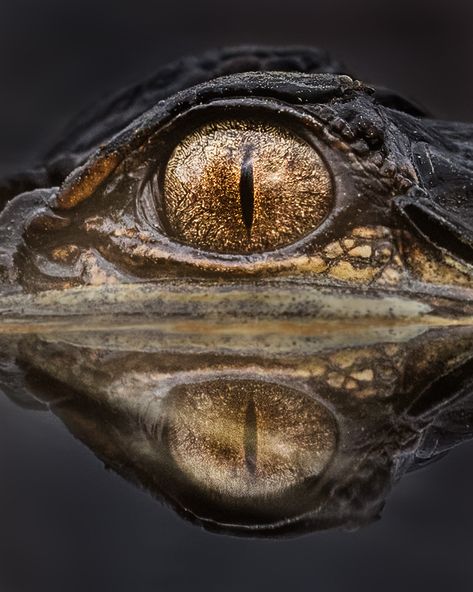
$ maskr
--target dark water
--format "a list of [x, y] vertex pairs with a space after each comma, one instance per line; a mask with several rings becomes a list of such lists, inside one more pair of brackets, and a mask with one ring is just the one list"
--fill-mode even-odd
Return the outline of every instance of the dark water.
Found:
[[111, 472], [107, 472], [99, 461], [67, 432], [61, 423], [49, 414], [22, 411], [1, 398], [1, 536], [0, 582], [2, 591], [65, 590], [73, 592], [81, 590], [239, 590], [376, 590], [396, 591], [402, 588], [425, 590], [470, 590], [473, 579], [472, 551], [473, 514], [471, 510], [473, 479], [470, 468], [473, 457], [473, 448], [470, 443], [452, 452], [448, 457], [424, 470], [407, 476], [394, 490], [384, 511], [382, 520], [354, 533], [327, 532], [284, 541], [260, 541], [231, 538], [207, 533], [187, 523]]
[[[390, 494], [381, 520], [357, 532], [324, 532], [284, 541], [238, 539], [208, 533], [188, 523], [109, 470], [50, 413], [22, 410], [0, 395], [0, 592], [174, 590], [294, 590], [346, 591], [415, 589], [469, 591], [473, 585], [472, 443], [462, 445], [435, 464], [404, 477]], [[136, 81], [170, 59], [210, 47], [247, 42], [320, 45], [333, 51], [365, 79], [391, 86], [419, 100], [439, 116], [451, 119], [473, 120], [472, 35], [473, 3], [460, 0], [445, 2], [307, 2], [237, 2], [227, 5], [209, 0], [193, 3], [123, 2], [2, 0], [0, 11], [0, 170], [19, 168], [55, 137], [70, 115], [106, 91]]]

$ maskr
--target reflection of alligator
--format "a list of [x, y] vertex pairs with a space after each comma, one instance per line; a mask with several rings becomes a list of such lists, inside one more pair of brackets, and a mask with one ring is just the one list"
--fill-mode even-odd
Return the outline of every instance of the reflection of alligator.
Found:
[[[229, 354], [225, 347], [193, 353], [164, 351], [161, 333], [124, 332], [118, 341], [106, 332], [20, 337], [14, 347], [10, 336], [4, 346], [17, 361], [16, 367], [5, 368], [1, 381], [19, 403], [51, 410], [108, 466], [165, 500], [187, 517], [210, 528], [244, 534], [275, 536], [343, 525], [351, 528], [364, 524], [378, 516], [391, 485], [405, 473], [441, 456], [446, 450], [472, 436], [473, 330], [469, 328], [431, 330], [362, 346], [327, 347], [308, 355], [290, 350], [277, 354], [251, 351]], [[265, 335], [268, 351], [272, 340], [279, 344], [279, 335]], [[200, 336], [183, 339], [188, 346]], [[237, 336], [227, 336], [236, 348]]]
[[[446, 434], [464, 412], [447, 412], [456, 396], [464, 410], [467, 392], [473, 310], [473, 125], [434, 121], [396, 94], [367, 86], [339, 73], [343, 69], [318, 51], [241, 49], [208, 54], [165, 68], [153, 79], [119, 95], [81, 117], [41, 167], [0, 182], [0, 332], [3, 342], [5, 389], [48, 398], [38, 374], [101, 405], [99, 414], [84, 400], [52, 405], [74, 432], [111, 463], [204, 521], [254, 528], [292, 518], [291, 528], [304, 523], [306, 513], [314, 527], [341, 523], [356, 524], [372, 517], [395, 476], [455, 443], [463, 429], [460, 421], [449, 439]], [[125, 449], [118, 446], [117, 433], [131, 444]]]

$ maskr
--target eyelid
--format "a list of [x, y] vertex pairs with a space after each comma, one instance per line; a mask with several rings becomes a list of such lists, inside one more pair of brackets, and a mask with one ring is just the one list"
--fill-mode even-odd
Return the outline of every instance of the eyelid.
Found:
[[358, 83], [346, 75], [293, 73], [269, 72], [248, 72], [229, 75], [186, 88], [162, 101], [136, 119], [88, 158], [85, 164], [72, 171], [59, 189], [56, 199], [57, 209], [71, 209], [86, 199], [99, 187], [124, 159], [150, 141], [153, 136], [159, 135], [162, 130], [192, 110], [213, 106], [219, 109], [224, 109], [235, 103], [278, 109], [280, 113], [291, 110], [291, 104], [301, 105], [325, 102], [352, 92], [367, 92]]

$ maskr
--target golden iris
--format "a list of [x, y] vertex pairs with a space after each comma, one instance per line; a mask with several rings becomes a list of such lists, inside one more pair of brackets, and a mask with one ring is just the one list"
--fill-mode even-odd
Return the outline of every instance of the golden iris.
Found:
[[167, 165], [164, 178], [164, 213], [169, 229], [177, 240], [197, 248], [215, 252], [244, 254], [273, 250], [293, 243], [311, 232], [320, 225], [331, 209], [333, 198], [333, 186], [331, 176], [319, 153], [307, 142], [288, 130], [268, 123], [243, 120], [229, 120], [206, 125], [189, 134], [173, 151]]
[[218, 380], [177, 386], [169, 395], [167, 401], [167, 445], [176, 464], [191, 481], [216, 494], [235, 498], [277, 495], [309, 478], [319, 476], [329, 462], [336, 448], [337, 432], [335, 421], [330, 412], [315, 400], [296, 390], [279, 384], [247, 380]]

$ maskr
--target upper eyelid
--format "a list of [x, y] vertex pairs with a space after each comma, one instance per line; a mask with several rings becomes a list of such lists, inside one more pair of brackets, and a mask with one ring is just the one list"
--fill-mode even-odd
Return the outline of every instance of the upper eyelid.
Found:
[[166, 133], [172, 137], [166, 141], [169, 146], [174, 143], [173, 138], [189, 116], [200, 115], [210, 120], [216, 111], [228, 111], [234, 109], [239, 111], [250, 110], [258, 110], [269, 118], [285, 119], [289, 123], [299, 124], [300, 129], [312, 134], [317, 131], [323, 133], [326, 123], [318, 120], [317, 115], [306, 110], [303, 104], [295, 105], [289, 104], [275, 97], [257, 97], [241, 97], [237, 99], [214, 99], [206, 103], [189, 106], [174, 113], [167, 113], [162, 122], [152, 123], [155, 114], [146, 114], [131, 124], [108, 143], [97, 150], [86, 162], [71, 173], [62, 184], [56, 196], [55, 205], [60, 210], [70, 210], [89, 197], [118, 168], [121, 163], [160, 139]]

